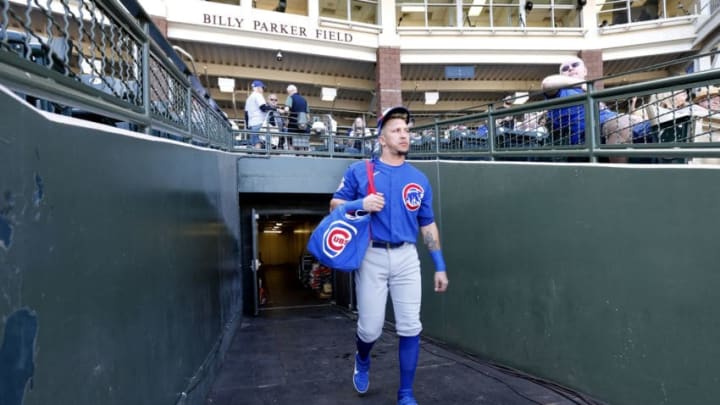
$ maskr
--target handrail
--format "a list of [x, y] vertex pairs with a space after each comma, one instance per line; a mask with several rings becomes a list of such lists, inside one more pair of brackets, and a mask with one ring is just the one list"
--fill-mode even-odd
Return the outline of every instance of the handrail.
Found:
[[[50, 0], [46, 2], [11, 3], [6, 5], [0, 25], [0, 82], [40, 108], [52, 112], [84, 118], [141, 132], [226, 150], [232, 149], [231, 125], [225, 114], [192, 86], [189, 78], [192, 73], [163, 36], [136, 0]], [[11, 26], [21, 27], [19, 31], [10, 30]]]
[[[703, 116], [696, 116], [690, 124], [676, 124], [678, 129], [697, 131], [679, 141], [608, 144], [598, 117], [599, 112], [609, 106], [614, 107], [621, 106], [627, 99], [676, 91], [686, 91], [690, 89], [709, 89], [720, 84], [720, 68], [701, 72], [604, 89], [596, 90], [591, 85], [607, 78], [598, 79], [587, 83], [588, 91], [584, 94], [534, 102], [499, 110], [491, 108], [484, 112], [438, 121], [432, 124], [414, 127], [413, 132], [417, 135], [429, 134], [433, 144], [430, 148], [418, 149], [410, 154], [422, 158], [472, 158], [501, 159], [519, 157], [532, 158], [561, 157], [565, 158], [584, 156], [590, 161], [595, 161], [599, 158], [629, 158], [641, 156], [690, 158], [695, 157], [720, 157], [720, 133], [712, 135], [711, 142], [700, 141], [700, 135], [710, 135], [714, 130], [702, 129], [700, 124], [705, 120], [720, 120], [720, 111], [704, 110]], [[508, 132], [497, 123], [505, 117], [520, 119], [529, 113], [541, 113], [581, 107], [585, 112], [590, 126], [586, 126], [586, 140], [580, 143], [554, 144], [546, 142], [532, 142], [531, 131], [522, 132], [514, 128]], [[472, 148], [451, 145], [453, 141], [462, 142], [476, 141], [480, 144], [480, 136], [473, 136], [467, 128], [478, 129], [487, 126], [482, 147]], [[657, 124], [651, 123], [649, 118], [642, 118], [638, 115], [637, 122], [631, 125], [633, 132], [639, 126], [644, 126], [647, 131], [657, 130]], [[669, 114], [688, 110], [697, 111], [703, 110], [690, 100], [686, 107], [669, 108]], [[527, 143], [495, 145], [498, 141], [506, 142], [509, 137], [526, 137]], [[622, 117], [629, 111], [618, 111]], [[554, 129], [545, 127], [542, 131]]]

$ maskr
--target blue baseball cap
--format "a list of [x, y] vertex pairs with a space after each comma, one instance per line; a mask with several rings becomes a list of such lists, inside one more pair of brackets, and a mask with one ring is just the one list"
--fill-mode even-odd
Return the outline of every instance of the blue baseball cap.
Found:
[[254, 80], [251, 85], [251, 87], [255, 88], [256, 87], [260, 87], [264, 88], [265, 86], [263, 82], [259, 80]]
[[406, 123], [410, 123], [411, 115], [409, 111], [406, 107], [402, 106], [394, 106], [396, 107], [391, 107], [385, 110], [382, 115], [378, 118], [377, 125], [377, 134], [380, 135], [384, 124], [388, 119], [393, 118], [404, 118]]

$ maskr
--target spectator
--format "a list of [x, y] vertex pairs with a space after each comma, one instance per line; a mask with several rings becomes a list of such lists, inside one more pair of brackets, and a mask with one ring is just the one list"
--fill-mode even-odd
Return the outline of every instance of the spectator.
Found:
[[651, 121], [653, 125], [657, 125], [683, 117], [694, 114], [699, 115], [706, 115], [706, 113], [700, 110], [704, 110], [688, 104], [688, 96], [686, 90], [675, 90], [651, 95], [648, 100], [648, 104], [645, 107], [645, 111], [648, 117]]
[[[288, 132], [299, 134], [306, 134], [310, 132], [309, 111], [309, 107], [305, 98], [299, 94], [296, 85], [290, 84], [286, 89], [288, 96], [286, 100], [284, 109], [288, 116]], [[295, 149], [305, 148], [309, 147], [309, 136], [295, 136], [289, 140], [289, 145], [293, 145]]]
[[698, 105], [715, 114], [720, 112], [720, 90], [717, 86], [710, 85], [709, 86], [700, 88], [699, 90], [695, 92], [695, 95], [693, 100], [694, 104]]
[[[277, 132], [286, 132], [287, 130], [285, 120], [281, 113], [278, 109], [278, 97], [275, 93], [268, 95], [268, 101], [269, 105], [272, 109], [268, 112], [267, 119], [267, 123], [269, 127], [274, 127]], [[281, 150], [285, 148], [285, 136], [280, 136], [278, 146]]]
[[[717, 86], [710, 85], [701, 88], [696, 92], [693, 101], [693, 114], [697, 116], [703, 116], [698, 121], [696, 128], [696, 135], [693, 142], [720, 142], [720, 90]], [[695, 158], [690, 161], [691, 164], [720, 164], [720, 158]]]
[[[509, 131], [515, 129], [515, 118], [512, 116], [506, 116], [497, 120], [496, 121], [496, 127], [500, 133], [502, 132]], [[497, 110], [508, 109], [512, 107], [513, 103], [513, 97], [511, 96], [504, 97], [502, 106], [498, 107]]]
[[[559, 73], [546, 77], [542, 82], [542, 88], [547, 98], [558, 98], [582, 94], [586, 92], [586, 81], [587, 69], [582, 59], [574, 57], [567, 60], [560, 65]], [[585, 144], [585, 112], [583, 104], [548, 110], [548, 119], [550, 126], [550, 131], [553, 136], [559, 136], [561, 144], [580, 145]], [[601, 104], [599, 114], [599, 119], [603, 140], [608, 144], [627, 144], [632, 143], [632, 126], [637, 120], [627, 114], [620, 115]], [[627, 163], [627, 157], [609, 157], [610, 162], [619, 163]]]
[[525, 132], [532, 132], [538, 134], [538, 136], [547, 133], [546, 122], [546, 111], [536, 111], [534, 112], [529, 112], [524, 114], [522, 122], [521, 122], [516, 125], [516, 129]]
[[246, 127], [250, 132], [250, 145], [256, 148], [261, 148], [262, 144], [260, 140], [259, 133], [262, 126], [265, 121], [267, 112], [273, 109], [266, 102], [263, 95], [265, 84], [259, 80], [255, 80], [251, 83], [252, 91], [245, 103], [245, 117]]
[[267, 121], [269, 126], [277, 127], [277, 131], [282, 132], [286, 132], [285, 119], [282, 115], [278, 109], [278, 96], [275, 94], [270, 94], [268, 98], [268, 103], [271, 109], [268, 113]]
[[[347, 135], [349, 137], [357, 137], [366, 138], [371, 136], [371, 131], [367, 128], [363, 117], [356, 117], [350, 129], [348, 130]], [[363, 140], [350, 140], [350, 139], [346, 141], [348, 146], [345, 151], [351, 153], [359, 153], [362, 149]]]

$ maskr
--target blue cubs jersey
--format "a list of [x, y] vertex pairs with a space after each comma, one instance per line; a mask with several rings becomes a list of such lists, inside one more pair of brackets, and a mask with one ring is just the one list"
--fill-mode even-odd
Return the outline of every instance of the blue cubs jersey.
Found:
[[[425, 226], [434, 222], [434, 216], [432, 206], [432, 190], [428, 179], [423, 173], [413, 166], [406, 162], [399, 166], [393, 166], [382, 163], [379, 159], [373, 159], [374, 171], [374, 181], [377, 192], [382, 193], [385, 199], [385, 205], [382, 210], [371, 215], [371, 239], [394, 243], [406, 242], [415, 243], [420, 226]], [[367, 195], [368, 180], [365, 161], [361, 161], [352, 164], [346, 171], [338, 189], [332, 197], [348, 201], [360, 199]]]

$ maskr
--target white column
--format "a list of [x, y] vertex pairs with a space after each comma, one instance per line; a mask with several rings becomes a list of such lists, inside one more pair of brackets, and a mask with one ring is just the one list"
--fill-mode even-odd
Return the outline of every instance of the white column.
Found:
[[319, 1], [311, 0], [307, 0], [308, 6], [308, 17], [316, 21], [320, 20], [319, 19]]
[[248, 12], [246, 13], [250, 13], [252, 10], [252, 6], [253, 0], [240, 0], [240, 6], [242, 10], [243, 13]]
[[378, 46], [383, 47], [400, 47], [400, 37], [397, 31], [397, 22], [396, 5], [394, 0], [380, 0], [378, 5], [379, 9], [380, 20], [379, 22], [382, 28], [382, 32], [378, 36]]
[[597, 0], [588, 0], [581, 12], [581, 17], [582, 27], [586, 30], [585, 39], [589, 41], [585, 49], [601, 49], [600, 43], [598, 24], [599, 26], [597, 10], [599, 9], [596, 4]]

